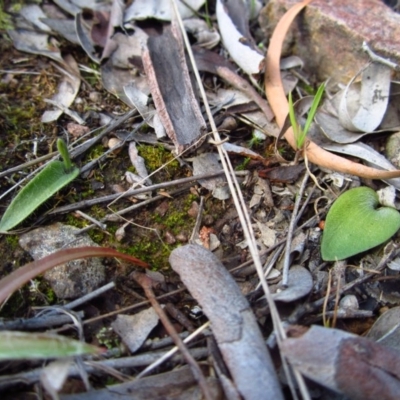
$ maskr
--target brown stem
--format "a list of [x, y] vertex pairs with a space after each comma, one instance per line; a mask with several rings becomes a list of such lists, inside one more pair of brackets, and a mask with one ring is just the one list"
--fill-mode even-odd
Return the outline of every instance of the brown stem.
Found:
[[133, 272], [131, 275], [142, 287], [147, 297], [160, 319], [163, 325], [173, 340], [176, 346], [178, 347], [186, 361], [189, 365], [193, 374], [201, 389], [204, 396], [207, 400], [212, 400], [212, 398], [205, 378], [201, 370], [196, 361], [190, 353], [176, 331], [172, 324], [169, 320], [168, 317], [158, 302], [151, 286], [151, 279], [144, 274], [137, 272]]

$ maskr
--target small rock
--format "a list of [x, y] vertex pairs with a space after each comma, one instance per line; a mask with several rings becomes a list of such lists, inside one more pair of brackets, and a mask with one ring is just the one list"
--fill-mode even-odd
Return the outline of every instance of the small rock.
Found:
[[192, 202], [192, 204], [189, 210], [188, 211], [188, 215], [193, 218], [196, 218], [198, 214], [199, 210], [199, 204], [196, 202]]
[[153, 308], [149, 308], [134, 315], [118, 315], [116, 320], [111, 325], [114, 331], [120, 336], [124, 343], [128, 346], [129, 350], [133, 353], [139, 349], [142, 345], [150, 333], [158, 323], [158, 317]]
[[392, 164], [398, 168], [400, 168], [400, 132], [396, 132], [388, 137], [386, 144], [386, 155], [388, 159]]
[[208, 215], [204, 215], [203, 220], [204, 225], [209, 226], [213, 225], [214, 223], [214, 217], [212, 215], [206, 214]]
[[67, 128], [68, 132], [69, 133], [74, 137], [76, 138], [81, 136], [89, 132], [90, 130], [90, 128], [89, 127], [78, 124], [71, 122], [67, 124]]
[[[108, 149], [112, 149], [117, 146], [121, 144], [123, 142], [120, 139], [116, 138], [111, 138], [110, 140], [109, 138], [107, 145], [110, 148]], [[118, 154], [122, 149], [123, 148], [119, 147], [112, 151], [113, 154]]]
[[356, 296], [354, 295], [346, 295], [340, 300], [339, 304], [339, 308], [341, 308], [347, 310], [358, 310], [359, 308], [359, 304]]
[[102, 98], [102, 96], [100, 92], [94, 91], [89, 94], [89, 98], [92, 102], [96, 103], [100, 103]]
[[[398, 64], [400, 60], [400, 43], [398, 39], [400, 35], [400, 15], [394, 12], [380, 0], [367, 0], [359, 1], [337, 0], [333, 1], [317, 0], [307, 6], [301, 16], [296, 18], [290, 29], [287, 44], [294, 44], [294, 54], [298, 55], [305, 63], [307, 70], [315, 72], [319, 81], [329, 78], [334, 82], [347, 83], [357, 72], [369, 62], [369, 57], [360, 49], [364, 40], [369, 44], [374, 52]], [[298, 3], [298, 0], [271, 0], [260, 14], [260, 26], [269, 38], [277, 23], [285, 12], [292, 6]]]
[[182, 243], [186, 243], [188, 240], [188, 236], [185, 232], [181, 232], [177, 234], [176, 237], [177, 240]]
[[176, 243], [176, 239], [174, 235], [171, 232], [167, 231], [166, 231], [164, 235], [165, 240], [167, 244], [172, 244]]
[[[77, 298], [91, 292], [100, 286], [105, 281], [105, 268], [99, 258], [89, 258], [72, 261], [58, 266], [48, 271], [44, 274], [44, 278], [49, 282], [56, 295], [60, 299]], [[71, 248], [89, 246], [99, 246], [92, 241], [88, 235], [84, 234], [76, 236], [73, 234], [79, 229], [70, 226], [57, 223], [46, 227], [39, 228], [21, 235], [19, 242], [20, 246], [25, 250], [36, 260], [40, 259], [63, 248]]]
[[165, 216], [165, 215], [169, 208], [169, 202], [167, 201], [163, 201], [160, 205], [156, 207], [155, 212], [157, 214], [162, 217]]

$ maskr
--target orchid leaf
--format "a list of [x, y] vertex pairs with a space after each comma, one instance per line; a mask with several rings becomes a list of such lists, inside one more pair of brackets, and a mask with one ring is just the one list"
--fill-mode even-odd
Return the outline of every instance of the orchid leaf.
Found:
[[75, 340], [58, 335], [52, 334], [34, 333], [30, 333], [15, 331], [0, 331], [0, 360], [42, 359], [64, 357], [86, 354], [98, 354], [102, 351], [100, 348]]
[[322, 239], [321, 250], [323, 260], [328, 261], [342, 260], [370, 249], [383, 243], [395, 234], [400, 227], [400, 214], [396, 209], [389, 207], [379, 207], [378, 194], [370, 188], [364, 187], [361, 187], [349, 190], [340, 196], [332, 206], [327, 215]]
[[7, 232], [13, 228], [24, 220], [35, 211], [38, 207], [79, 175], [79, 169], [72, 165], [65, 143], [60, 139], [57, 144], [59, 150], [65, 162], [57, 161], [52, 161], [31, 180], [17, 195], [13, 200], [5, 212], [0, 222], [0, 232]]

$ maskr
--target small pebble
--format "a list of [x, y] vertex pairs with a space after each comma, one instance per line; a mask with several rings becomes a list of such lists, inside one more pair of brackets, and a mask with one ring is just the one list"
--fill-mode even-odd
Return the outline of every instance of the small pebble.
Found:
[[100, 103], [102, 98], [101, 93], [96, 91], [94, 91], [89, 94], [89, 98], [92, 102], [96, 103]]
[[192, 202], [192, 204], [189, 210], [188, 211], [188, 215], [191, 217], [196, 218], [198, 214], [199, 210], [199, 204], [196, 202]]
[[176, 239], [174, 235], [171, 232], [167, 231], [166, 231], [164, 235], [165, 240], [167, 244], [174, 244], [176, 243]]

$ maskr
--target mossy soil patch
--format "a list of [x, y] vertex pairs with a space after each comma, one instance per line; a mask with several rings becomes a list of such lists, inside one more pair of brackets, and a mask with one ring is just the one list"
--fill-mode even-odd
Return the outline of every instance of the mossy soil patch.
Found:
[[[14, 48], [4, 32], [0, 41], [0, 69], [5, 72], [1, 75], [0, 116], [0, 160], [1, 172], [48, 154], [56, 150], [56, 140], [64, 134], [70, 119], [62, 116], [57, 122], [46, 124], [41, 123], [42, 112], [51, 107], [44, 101], [56, 92], [61, 76], [49, 60], [42, 57], [21, 53]], [[170, 270], [168, 259], [170, 252], [189, 238], [195, 224], [195, 217], [189, 216], [188, 212], [194, 201], [199, 201], [200, 194], [206, 196], [204, 215], [211, 217], [211, 221], [215, 221], [223, 215], [228, 205], [214, 199], [193, 184], [192, 190], [187, 190], [171, 198], [167, 196], [163, 199], [124, 216], [129, 223], [125, 229], [125, 236], [117, 241], [116, 232], [126, 221], [108, 222], [106, 231], [97, 228], [89, 229], [88, 234], [98, 245], [112, 247], [148, 262], [154, 270], [160, 270], [169, 275]], [[123, 178], [126, 171], [134, 172], [126, 145], [121, 152], [103, 159], [85, 178], [81, 176], [50, 199], [17, 228], [21, 231], [58, 222], [81, 228], [87, 227], [91, 223], [73, 212], [41, 218], [46, 212], [57, 207], [112, 194], [116, 185], [124, 189], [130, 188]], [[119, 115], [127, 111], [127, 106], [104, 90], [97, 76], [83, 73], [84, 81], [81, 86], [78, 99], [71, 108], [81, 113], [96, 113], [104, 111]], [[171, 152], [160, 145], [137, 144], [139, 155], [143, 157], [154, 184], [170, 181], [191, 175], [191, 171], [175, 160]], [[26, 317], [31, 307], [58, 303], [47, 283], [40, 278], [13, 296], [2, 311], [2, 317]], [[33, 259], [18, 244], [19, 234], [0, 235], [0, 251], [3, 256], [0, 268], [0, 278]], [[99, 220], [106, 215], [135, 203], [136, 199], [122, 199], [108, 208], [106, 203], [83, 209], [85, 213]], [[39, 165], [32, 165], [0, 179], [0, 196], [22, 178], [36, 169]], [[115, 281], [126, 276], [132, 267], [126, 266], [122, 267], [115, 261], [107, 260], [107, 281]], [[101, 155], [107, 150], [105, 140], [90, 149], [75, 162], [79, 167]], [[80, 50], [72, 50], [78, 63], [94, 67]], [[16, 191], [3, 198], [0, 204], [0, 215], [2, 215]], [[88, 117], [87, 126], [91, 129], [98, 128], [99, 122]], [[131, 119], [122, 128], [130, 128], [136, 119]], [[122, 304], [128, 302], [121, 299]]]

